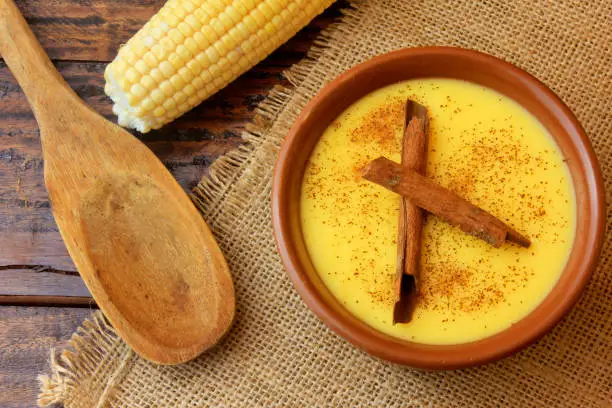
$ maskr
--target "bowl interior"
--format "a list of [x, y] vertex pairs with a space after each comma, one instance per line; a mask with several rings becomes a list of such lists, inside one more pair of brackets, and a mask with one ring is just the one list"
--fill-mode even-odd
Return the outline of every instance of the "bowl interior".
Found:
[[[603, 186], [596, 159], [582, 128], [567, 107], [546, 87], [530, 75], [500, 60], [484, 54], [455, 48], [432, 47], [403, 50], [381, 56], [355, 67], [328, 85], [308, 104], [294, 124], [283, 146], [276, 167], [272, 200], [274, 229], [281, 257], [296, 288], [310, 308], [334, 331], [359, 347], [379, 357], [396, 362], [422, 368], [459, 368], [483, 363], [503, 357], [533, 342], [556, 324], [577, 300], [596, 262], [603, 236]], [[379, 332], [357, 319], [344, 308], [327, 289], [314, 269], [302, 238], [299, 209], [301, 182], [307, 160], [313, 148], [328, 125], [351, 104], [374, 90], [400, 81], [424, 77], [439, 77], [465, 80], [491, 88], [515, 100], [539, 119], [553, 137], [567, 161], [575, 190], [577, 206], [577, 229], [574, 244], [567, 264], [557, 284], [541, 304], [525, 318], [497, 335], [474, 342], [457, 345], [441, 346], [425, 345], [401, 340]]]

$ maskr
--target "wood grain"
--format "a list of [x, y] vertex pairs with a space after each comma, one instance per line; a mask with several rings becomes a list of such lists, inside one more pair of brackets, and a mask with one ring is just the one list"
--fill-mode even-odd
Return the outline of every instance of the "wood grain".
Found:
[[[27, 271], [31, 268], [49, 268], [62, 271], [74, 272], [75, 268], [67, 253], [52, 216], [43, 180], [40, 141], [38, 129], [24, 95], [4, 63], [0, 59], [0, 267], [14, 267], [19, 272]], [[340, 15], [339, 11], [347, 2], [339, 1], [265, 60], [176, 122], [141, 138], [160, 158], [185, 190], [191, 190], [207, 172], [208, 167], [217, 157], [241, 144], [239, 135], [244, 125], [252, 120], [254, 109], [275, 84], [288, 85], [281, 75], [283, 71], [303, 57], [320, 31]], [[64, 59], [69, 61], [56, 61], [55, 65], [78, 95], [97, 111], [112, 120], [111, 105], [102, 90], [104, 62], [112, 59], [119, 43], [130, 37], [136, 29], [121, 25], [129, 18], [131, 25], [142, 24], [161, 5], [162, 1], [134, 1], [129, 3], [113, 0], [16, 0], [44, 47], [54, 59]], [[46, 301], [56, 302], [58, 293], [64, 293], [60, 283], [54, 286], [51, 276], [46, 284], [32, 292], [37, 296], [42, 296], [35, 304]], [[0, 286], [0, 304], [8, 299], [2, 297], [4, 284], [19, 286], [18, 274], [3, 276]], [[106, 22], [94, 25], [90, 16], [97, 18], [103, 14]], [[57, 304], [72, 304], [75, 298], [71, 297]], [[121, 28], [111, 32], [109, 26]]]
[[49, 373], [49, 353], [51, 348], [61, 349], [66, 346], [68, 340], [82, 321], [90, 315], [91, 311], [86, 308], [68, 308], [22, 307], [0, 306], [0, 408], [31, 408], [35, 407], [39, 387], [37, 379], [38, 373]]
[[[53, 224], [53, 230], [48, 230], [44, 232], [7, 230], [0, 235], [0, 258], [3, 262], [0, 266], [0, 268], [7, 268], [14, 266], [18, 269], [23, 269], [22, 266], [35, 267], [42, 269], [51, 269], [69, 272], [76, 272], [76, 269], [65, 248], [49, 209], [49, 216]], [[38, 212], [27, 221], [37, 216]], [[3, 282], [2, 290], [3, 292], [5, 282]]]
[[52, 59], [61, 59], [106, 61], [113, 58], [119, 45], [127, 41], [163, 4], [166, 0], [134, 0], [128, 1], [110, 0], [15, 0], [16, 3], [28, 21], [37, 37]]
[[8, 268], [6, 269], [0, 269], [0, 279], [3, 283], [3, 295], [10, 296], [48, 296], [51, 294], [58, 297], [68, 297], [87, 298], [87, 303], [89, 303], [91, 296], [83, 281], [76, 272], [67, 272], [42, 268], [40, 269], [34, 268], [24, 269]]

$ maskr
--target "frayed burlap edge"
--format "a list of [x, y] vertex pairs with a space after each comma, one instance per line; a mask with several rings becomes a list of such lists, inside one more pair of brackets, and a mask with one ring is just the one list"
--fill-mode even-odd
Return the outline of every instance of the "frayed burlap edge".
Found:
[[[301, 96], [306, 102], [308, 95], [296, 95], [296, 87], [311, 71], [319, 56], [326, 50], [327, 44], [334, 36], [341, 22], [330, 25], [320, 33], [304, 59], [283, 73], [292, 87], [276, 85], [257, 107], [252, 122], [246, 125], [241, 135], [244, 144], [220, 157], [211, 165], [208, 176], [203, 177], [190, 196], [200, 212], [228, 211], [239, 215], [245, 202], [224, 200], [226, 191], [236, 180], [246, 177], [257, 177], [253, 174], [244, 174], [250, 163], [257, 159], [256, 150], [264, 143], [274, 143], [278, 149], [279, 141], [270, 140], [266, 135], [274, 125], [291, 125], [277, 122], [278, 117], [292, 97]], [[50, 362], [51, 375], [38, 375], [40, 387], [37, 403], [38, 407], [46, 407], [66, 401], [76, 384], [92, 376], [105, 358], [106, 350], [113, 349], [123, 341], [100, 310], [93, 313], [72, 336], [66, 349], [58, 356], [55, 349], [51, 349]], [[133, 353], [128, 347], [125, 355], [99, 397], [95, 397], [95, 408], [102, 407], [109, 399], [112, 388], [129, 368], [129, 360]], [[349, 16], [350, 10], [362, 1], [356, 0], [353, 5], [341, 11], [344, 17]], [[222, 224], [213, 232], [221, 235], [226, 227]]]
[[[76, 383], [84, 380], [94, 373], [104, 358], [107, 350], [112, 350], [122, 343], [121, 339], [100, 311], [95, 311], [90, 318], [85, 320], [69, 340], [69, 347], [62, 352], [60, 356], [56, 356], [55, 350], [51, 350], [50, 364], [52, 372], [50, 376], [42, 375], [38, 377], [41, 389], [37, 403], [42, 407], [63, 402], [74, 388]], [[128, 348], [119, 364], [119, 368], [109, 380], [103, 392], [97, 400], [96, 406], [101, 406], [106, 401], [108, 393], [121, 376], [133, 352]]]

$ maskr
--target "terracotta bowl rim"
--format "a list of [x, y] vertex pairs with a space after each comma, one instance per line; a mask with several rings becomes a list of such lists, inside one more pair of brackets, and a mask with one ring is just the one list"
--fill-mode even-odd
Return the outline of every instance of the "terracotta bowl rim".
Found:
[[[536, 341], [554, 327], [571, 309], [579, 299], [597, 263], [603, 243], [605, 224], [604, 182], [595, 153], [586, 134], [575, 116], [555, 93], [530, 74], [498, 58], [476, 51], [452, 47], [421, 47], [404, 49], [377, 56], [350, 69], [322, 88], [304, 108], [293, 124], [281, 147], [274, 172], [271, 198], [272, 220], [275, 238], [281, 259], [295, 288], [308, 307], [334, 332], [356, 346], [379, 358], [416, 368], [433, 369], [453, 369], [474, 366], [494, 361], [514, 353]], [[425, 345], [401, 340], [382, 333], [359, 321], [347, 311], [330, 304], [330, 293], [324, 294], [310, 279], [296, 251], [290, 218], [287, 209], [291, 200], [289, 186], [285, 182], [294, 170], [293, 156], [299, 139], [305, 137], [301, 130], [307, 122], [317, 120], [316, 108], [347, 82], [368, 72], [376, 71], [382, 66], [413, 58], [427, 58], [432, 56], [469, 59], [475, 68], [492, 68], [521, 82], [537, 93], [542, 102], [556, 119], [563, 122], [574, 132], [555, 137], [556, 141], [565, 138], [579, 151], [581, 176], [588, 182], [584, 193], [591, 207], [586, 230], [578, 231], [570, 254], [574, 252], [580, 231], [584, 251], [581, 262], [572, 269], [563, 271], [562, 276], [568, 274], [573, 278], [569, 291], [555, 294], [555, 303], [547, 308], [545, 316], [532, 317], [542, 304], [516, 324], [495, 335], [476, 342], [445, 346]], [[530, 318], [529, 325], [524, 324], [517, 332], [503, 336]], [[576, 181], [572, 172], [572, 183], [576, 189]], [[548, 296], [559, 286], [559, 281]]]

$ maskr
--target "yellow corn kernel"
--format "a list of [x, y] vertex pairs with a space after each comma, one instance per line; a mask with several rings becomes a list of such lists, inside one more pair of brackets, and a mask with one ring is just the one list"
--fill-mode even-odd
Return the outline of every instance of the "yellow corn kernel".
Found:
[[270, 21], [274, 16], [274, 11], [267, 3], [263, 2], [258, 5], [257, 9], [263, 14], [266, 20], [266, 21]]
[[157, 86], [157, 83], [151, 76], [147, 75], [141, 78], [140, 83], [141, 85], [150, 91], [154, 90]]
[[177, 75], [172, 76], [169, 81], [175, 90], [179, 89], [183, 89], [186, 84], [186, 83], [182, 78], [180, 75], [176, 74]]
[[209, 67], [208, 72], [210, 73], [211, 79], [212, 80], [221, 74], [221, 68], [219, 64], [216, 64]]
[[240, 58], [240, 54], [238, 52], [234, 51], [230, 51], [227, 56], [227, 58], [230, 62], [234, 64], [237, 63]]
[[226, 48], [226, 51], [223, 53], [225, 54], [235, 47], [236, 46], [236, 42], [231, 35], [230, 36], [229, 33], [221, 39], [221, 41]]
[[186, 23], [190, 26], [194, 33], [199, 31], [202, 27], [202, 23], [200, 21], [195, 15], [191, 14], [185, 18], [185, 23]]
[[211, 83], [213, 77], [211, 71], [209, 70], [205, 70], [203, 71], [202, 71], [199, 77], [203, 82], [205, 87]]
[[228, 2], [220, 0], [210, 0], [207, 2], [209, 7], [216, 10], [218, 12], [220, 12], [224, 10], [228, 4], [227, 5]]
[[232, 79], [233, 75], [232, 72], [228, 71], [224, 71], [224, 73], [222, 75], [223, 80], [228, 82]]
[[140, 105], [142, 109], [146, 112], [149, 112], [153, 110], [156, 106], [155, 102], [150, 98], [147, 98], [143, 100]]
[[178, 91], [173, 95], [173, 99], [175, 100], [177, 104], [179, 104], [183, 103], [186, 99], [187, 97], [183, 91]]
[[184, 18], [186, 18], [193, 14], [190, 13], [193, 13], [195, 11], [196, 7], [192, 2], [188, 1], [184, 1], [182, 4], [182, 6], [187, 13], [187, 16]]
[[124, 77], [119, 78], [121, 79], [116, 80], [116, 81], [118, 85], [121, 89], [128, 89], [131, 85], [129, 81]]
[[126, 72], [129, 66], [128, 65], [126, 62], [120, 59], [117, 59], [115, 62], [113, 67], [112, 67], [115, 74], [120, 74], [118, 73]]
[[138, 59], [138, 55], [136, 55], [132, 49], [132, 48], [123, 47], [120, 52], [121, 54], [121, 58], [130, 65], [135, 63]]
[[214, 44], [214, 48], [216, 49], [217, 53], [217, 55], [221, 56], [225, 55], [229, 52], [231, 48], [227, 46], [227, 42], [222, 39], [221, 39]]
[[167, 25], [171, 27], [175, 27], [179, 24], [181, 20], [175, 14], [169, 13], [165, 16], [164, 21]]
[[253, 16], [253, 15], [250, 14], [244, 18], [243, 22], [247, 29], [248, 29], [249, 33], [253, 33], [257, 31], [258, 29], [258, 24], [256, 20]]
[[165, 77], [158, 68], [155, 68], [151, 70], [150, 75], [157, 83], [160, 83], [164, 81]]
[[205, 69], [211, 65], [211, 62], [206, 52], [205, 52], [198, 54], [196, 57], [196, 61]]
[[168, 33], [168, 35], [176, 45], [180, 44], [184, 41], [185, 37], [178, 28], [172, 28]]
[[235, 21], [240, 22], [241, 19], [248, 14], [249, 10], [243, 3], [237, 3], [235, 4], [234, 5], [234, 10], [241, 16]]
[[238, 12], [234, 17], [236, 17], [236, 22], [234, 22], [231, 13], [226, 12], [222, 12], [218, 17], [219, 22], [222, 24], [223, 28], [223, 33], [227, 32], [228, 30], [232, 28], [237, 21], [239, 21], [239, 16]]
[[185, 65], [187, 69], [189, 69], [194, 76], [197, 76], [201, 72], [203, 68], [201, 64], [199, 63], [197, 59], [194, 58], [189, 60], [188, 61]]
[[149, 48], [144, 42], [136, 42], [135, 44], [134, 42], [132, 49], [132, 54], [133, 52], [135, 58], [138, 58], [142, 56], [147, 52], [148, 52]]
[[200, 89], [196, 94], [197, 98], [200, 99], [206, 98], [207, 94], [208, 96], [208, 91], [205, 89]]
[[199, 99], [198, 101], [197, 95], [192, 95], [192, 96], [188, 98], [187, 103], [190, 107], [190, 108], [195, 106], [199, 104]]
[[266, 24], [264, 28], [267, 33], [271, 36], [274, 35], [277, 29], [275, 25], [271, 21], [267, 23]]
[[176, 103], [174, 99], [173, 98], [169, 98], [164, 102], [162, 106], [168, 111], [173, 109], [176, 107]]
[[[198, 50], [201, 50], [207, 48], [210, 44], [210, 43], [203, 33], [199, 32], [195, 32], [193, 38], [192, 38], [197, 45], [198, 46]], [[191, 51], [196, 55], [198, 53], [196, 52]]]
[[178, 26], [177, 28], [182, 35], [186, 38], [190, 38], [193, 35], [194, 31], [191, 27], [190, 25], [185, 22], [181, 22]]
[[160, 40], [162, 37], [164, 33], [161, 28], [157, 27], [155, 27], [150, 30], [149, 35], [156, 40]]
[[245, 5], [249, 10], [251, 10], [255, 8], [259, 2], [258, 0], [242, 0], [241, 3]]
[[221, 76], [218, 76], [213, 79], [213, 85], [218, 88], [220, 88], [224, 86], [226, 82], [225, 82]]
[[160, 106], [154, 109], [153, 113], [155, 117], [159, 117], [165, 114], [166, 110], [162, 107]]
[[[181, 4], [176, 4], [176, 6], [173, 11], [173, 14], [182, 22], [186, 16], [187, 15], [187, 11], [183, 8], [183, 1]], [[187, 3], [187, 1], [184, 2], [185, 3]]]
[[171, 97], [175, 92], [175, 90], [169, 80], [165, 81], [160, 84], [160, 89], [166, 96]]
[[210, 61], [211, 65], [212, 64], [216, 63], [219, 59], [219, 55], [215, 46], [211, 46], [213, 47], [209, 47], [205, 52], [206, 55]]
[[211, 19], [211, 15], [207, 12], [205, 8], [198, 8], [193, 14], [196, 19], [203, 25], [208, 23]]
[[266, 17], [261, 9], [262, 4], [259, 4], [257, 8], [256, 9], [252, 11], [250, 15], [254, 18], [257, 24], [257, 28], [258, 27], [264, 26], [267, 21]]
[[134, 111], [134, 115], [141, 116], [145, 113], [145, 110], [140, 106], [138, 106]]
[[128, 81], [130, 81], [130, 83], [134, 83], [138, 81], [140, 77], [140, 75], [138, 71], [136, 71], [136, 69], [132, 67], [131, 67], [125, 72], [125, 76]]
[[148, 71], [148, 67], [146, 63], [145, 63], [143, 59], [139, 60], [134, 64], [134, 68], [141, 74], [143, 75], [147, 73]]
[[175, 117], [178, 113], [179, 112], [178, 109], [174, 108], [176, 109], [169, 110], [166, 112], [165, 117]]
[[184, 80], [186, 84], [190, 84], [194, 78], [195, 76], [187, 67], [183, 67], [178, 71], [178, 75]]
[[240, 21], [242, 17], [241, 13], [234, 7], [229, 7], [223, 14], [225, 17], [230, 23], [226, 28], [228, 30]]
[[215, 88], [215, 87], [213, 83], [213, 79], [211, 78], [209, 82], [207, 84], [205, 88], [207, 94], [211, 94], [214, 92]]
[[161, 90], [157, 89], [151, 93], [151, 99], [158, 105], [160, 105], [165, 101], [166, 97], [164, 93]]
[[158, 60], [152, 52], [147, 52], [143, 57], [142, 61], [143, 60], [149, 69], [152, 69], [156, 67], [158, 63]]
[[184, 60], [176, 53], [173, 53], [172, 55], [168, 57], [168, 61], [173, 67], [176, 70], [180, 69], [184, 64]]
[[201, 77], [195, 77], [192, 81], [191, 85], [197, 90], [199, 90], [203, 88], [205, 84], [205, 83]]
[[219, 37], [214, 28], [212, 25], [208, 25], [203, 27], [201, 31], [204, 36], [209, 42], [211, 44], [215, 42]]
[[158, 61], [162, 61], [166, 57], [168, 53], [165, 48], [160, 45], [161, 44], [156, 44], [151, 48], [151, 52], [152, 56], [148, 57], [150, 62], [154, 57], [155, 59], [155, 67], [158, 63]]
[[167, 78], [171, 77], [174, 74], [175, 70], [174, 66], [168, 61], [163, 61], [159, 66], [159, 68], [162, 74]]
[[183, 92], [189, 97], [191, 97], [196, 91], [195, 87], [193, 85], [189, 84], [184, 87]]
[[130, 90], [131, 94], [133, 94], [137, 100], [141, 100], [147, 93], [147, 89], [138, 83], [133, 85], [132, 86]]

